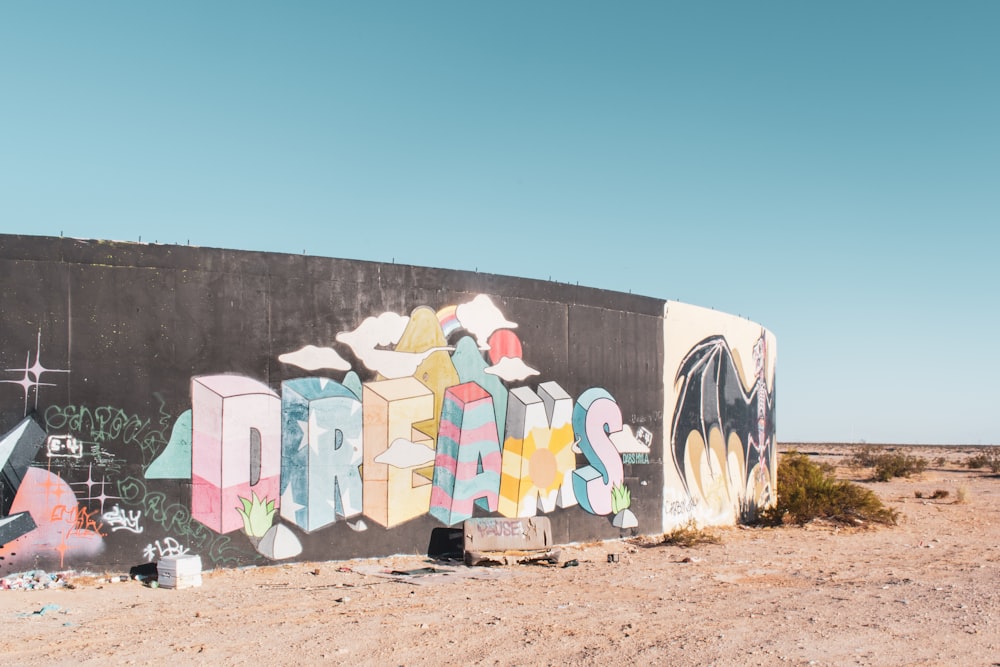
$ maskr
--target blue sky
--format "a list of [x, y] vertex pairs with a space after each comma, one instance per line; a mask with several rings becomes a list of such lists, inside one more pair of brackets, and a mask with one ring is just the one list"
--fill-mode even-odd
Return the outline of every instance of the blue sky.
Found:
[[0, 4], [0, 232], [265, 250], [444, 267], [554, 280], [683, 301], [749, 317], [774, 331], [778, 341], [778, 440], [1000, 444], [997, 266], [994, 260], [1000, 217], [1000, 3], [992, 2], [267, 2], [176, 2], [8, 2]]

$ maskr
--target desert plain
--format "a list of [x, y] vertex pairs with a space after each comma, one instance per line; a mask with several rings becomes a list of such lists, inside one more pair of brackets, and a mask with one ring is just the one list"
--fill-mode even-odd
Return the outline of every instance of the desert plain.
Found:
[[559, 562], [471, 568], [413, 553], [368, 560], [302, 563], [204, 572], [201, 586], [177, 590], [151, 587], [136, 580], [111, 582], [107, 573], [67, 574], [72, 587], [27, 591], [0, 591], [2, 663], [10, 665], [203, 664], [226, 665], [596, 665], [619, 664], [710, 665], [1000, 665], [1000, 475], [964, 466], [976, 447], [894, 446], [929, 461], [924, 473], [883, 482], [871, 481], [871, 471], [843, 465], [851, 445], [799, 443], [779, 445], [779, 452], [794, 449], [836, 466], [836, 475], [871, 489], [900, 516], [896, 526], [849, 528], [818, 522], [801, 526], [717, 528], [705, 531], [719, 541], [687, 547], [658, 544], [655, 537], [562, 546]]

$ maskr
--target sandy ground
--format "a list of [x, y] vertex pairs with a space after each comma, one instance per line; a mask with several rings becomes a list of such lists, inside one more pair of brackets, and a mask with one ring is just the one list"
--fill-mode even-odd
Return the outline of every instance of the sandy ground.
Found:
[[[562, 564], [467, 568], [456, 566], [446, 574], [418, 574], [420, 568], [446, 569], [449, 565], [417, 555], [372, 560], [301, 564], [205, 573], [203, 586], [181, 590], [153, 589], [135, 581], [102, 584], [97, 577], [76, 577], [74, 589], [0, 592], [1, 643], [3, 664], [157, 664], [566, 665], [644, 664], [719, 665], [1000, 665], [1000, 477], [960, 466], [971, 449], [918, 447], [906, 449], [931, 460], [946, 457], [918, 477], [882, 483], [864, 482], [902, 515], [897, 527], [861, 530], [825, 526], [717, 529], [721, 542], [687, 549], [674, 546], [641, 547], [622, 541], [563, 547]], [[798, 445], [818, 461], [840, 462], [846, 448], [832, 445]], [[838, 476], [861, 482], [866, 474], [840, 467]], [[927, 499], [937, 489], [949, 492], [947, 498]], [[390, 579], [385, 571], [411, 572]], [[609, 562], [608, 554], [620, 554], [618, 563]]]

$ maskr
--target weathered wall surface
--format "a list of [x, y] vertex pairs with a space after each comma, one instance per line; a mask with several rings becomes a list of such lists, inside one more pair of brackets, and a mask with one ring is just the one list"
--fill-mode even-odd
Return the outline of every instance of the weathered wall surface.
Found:
[[[460, 525], [469, 516], [550, 517], [555, 542], [617, 537], [624, 532], [658, 533], [669, 523], [665, 503], [686, 498], [690, 507], [709, 507], [716, 497], [679, 472], [673, 429], [676, 366], [688, 351], [667, 350], [675, 327], [686, 337], [721, 333], [710, 321], [689, 323], [660, 300], [546, 282], [444, 270], [324, 258], [169, 246], [0, 235], [0, 574], [34, 568], [118, 569], [185, 552], [200, 554], [207, 569], [293, 559], [323, 560], [426, 550], [434, 534]], [[682, 452], [681, 460], [712, 467], [712, 436], [702, 458]], [[747, 333], [735, 331], [732, 349], [746, 356]], [[773, 387], [773, 340], [769, 339], [768, 364]], [[756, 387], [752, 370], [743, 372], [749, 392]], [[760, 449], [744, 438], [744, 451]]]

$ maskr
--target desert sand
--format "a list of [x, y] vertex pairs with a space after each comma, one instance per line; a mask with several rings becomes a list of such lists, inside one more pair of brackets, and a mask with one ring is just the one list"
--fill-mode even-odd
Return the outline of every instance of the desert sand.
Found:
[[[369, 560], [294, 564], [204, 573], [202, 586], [178, 590], [152, 588], [136, 580], [109, 583], [103, 572], [70, 576], [75, 587], [33, 591], [0, 591], [3, 663], [20, 665], [101, 664], [603, 665], [612, 664], [747, 665], [1000, 665], [1000, 477], [961, 465], [974, 448], [910, 447], [905, 450], [932, 461], [924, 474], [883, 483], [867, 481], [867, 471], [838, 467], [838, 476], [868, 486], [901, 515], [898, 526], [848, 529], [815, 523], [802, 527], [713, 529], [721, 542], [691, 547], [645, 546], [626, 540], [563, 546], [560, 563], [468, 568], [416, 554]], [[818, 461], [840, 463], [850, 448], [841, 445], [795, 445]]]

